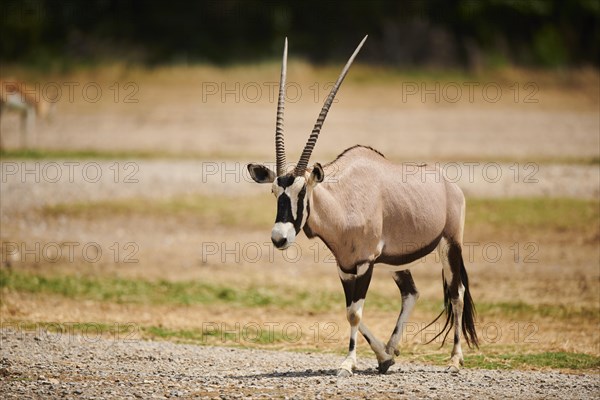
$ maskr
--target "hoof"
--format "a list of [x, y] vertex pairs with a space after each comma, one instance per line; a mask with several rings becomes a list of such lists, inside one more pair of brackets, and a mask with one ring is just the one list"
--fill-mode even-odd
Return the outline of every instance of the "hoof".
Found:
[[458, 367], [454, 365], [451, 365], [447, 367], [445, 371], [448, 373], [452, 373], [455, 374], [459, 372], [460, 371], [459, 367]]
[[399, 356], [400, 355], [400, 351], [397, 349], [394, 350], [394, 355], [397, 356]]
[[446, 370], [446, 372], [454, 373], [458, 373], [460, 369], [464, 364], [464, 361], [461, 354], [456, 354], [451, 357], [449, 364]]
[[352, 376], [353, 374], [352, 372], [346, 369], [342, 368], [337, 371], [337, 377], [340, 378], [344, 378]]
[[395, 364], [395, 362], [393, 358], [391, 358], [391, 359], [380, 362], [378, 366], [378, 370], [379, 374], [385, 374], [391, 366]]

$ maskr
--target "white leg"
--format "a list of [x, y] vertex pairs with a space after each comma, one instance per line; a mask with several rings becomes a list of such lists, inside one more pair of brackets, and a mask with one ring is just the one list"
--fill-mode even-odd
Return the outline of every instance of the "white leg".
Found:
[[393, 332], [386, 346], [386, 352], [391, 355], [398, 355], [399, 353], [397, 347], [401, 339], [403, 331], [410, 315], [419, 297], [419, 295], [409, 270], [405, 270], [394, 273], [393, 277], [400, 291], [402, 298], [402, 307]]
[[356, 302], [352, 302], [350, 306], [347, 309], [347, 318], [350, 325], [350, 337], [348, 354], [343, 362], [342, 362], [338, 376], [350, 376], [356, 367], [356, 347], [358, 330], [362, 316], [362, 310], [364, 302], [364, 298]]

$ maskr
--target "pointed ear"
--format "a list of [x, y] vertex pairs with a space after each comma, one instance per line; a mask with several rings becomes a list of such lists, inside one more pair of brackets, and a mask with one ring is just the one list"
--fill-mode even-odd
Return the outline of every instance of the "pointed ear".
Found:
[[324, 171], [320, 163], [315, 163], [312, 170], [308, 180], [309, 185], [313, 186], [317, 186], [316, 185], [324, 180]]
[[257, 164], [248, 164], [247, 167], [250, 174], [253, 180], [258, 183], [271, 183], [276, 179], [276, 174], [270, 169], [263, 165]]

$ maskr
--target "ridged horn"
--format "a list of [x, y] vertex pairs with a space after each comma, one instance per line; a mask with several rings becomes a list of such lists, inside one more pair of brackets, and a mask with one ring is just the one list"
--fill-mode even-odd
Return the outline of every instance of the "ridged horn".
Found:
[[302, 153], [298, 163], [294, 171], [294, 176], [302, 176], [308, 165], [309, 160], [328, 112], [338, 90], [355, 58], [369, 35], [365, 36], [349, 59], [328, 96], [324, 104]]
[[285, 87], [287, 71], [287, 65], [288, 43], [286, 36], [284, 47], [281, 72], [279, 92], [276, 121], [276, 133], [275, 137], [276, 155], [276, 162], [277, 176], [285, 175], [286, 163], [283, 126], [283, 118], [285, 98]]

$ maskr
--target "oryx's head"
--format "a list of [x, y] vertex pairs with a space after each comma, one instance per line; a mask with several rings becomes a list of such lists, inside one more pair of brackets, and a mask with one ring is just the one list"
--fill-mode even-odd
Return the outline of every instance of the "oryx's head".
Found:
[[292, 244], [308, 218], [308, 201], [313, 188], [324, 179], [324, 171], [319, 163], [314, 164], [311, 170], [307, 170], [309, 159], [327, 114], [338, 90], [356, 56], [367, 38], [365, 35], [345, 66], [328, 96], [325, 102], [307, 142], [298, 163], [292, 172], [287, 173], [284, 144], [283, 125], [283, 117], [285, 94], [285, 86], [287, 67], [287, 37], [285, 41], [278, 100], [275, 141], [277, 173], [263, 165], [255, 164], [249, 164], [248, 169], [253, 179], [258, 183], [272, 183], [272, 192], [277, 199], [277, 212], [275, 222], [271, 235], [272, 241], [277, 248], [284, 249]]

